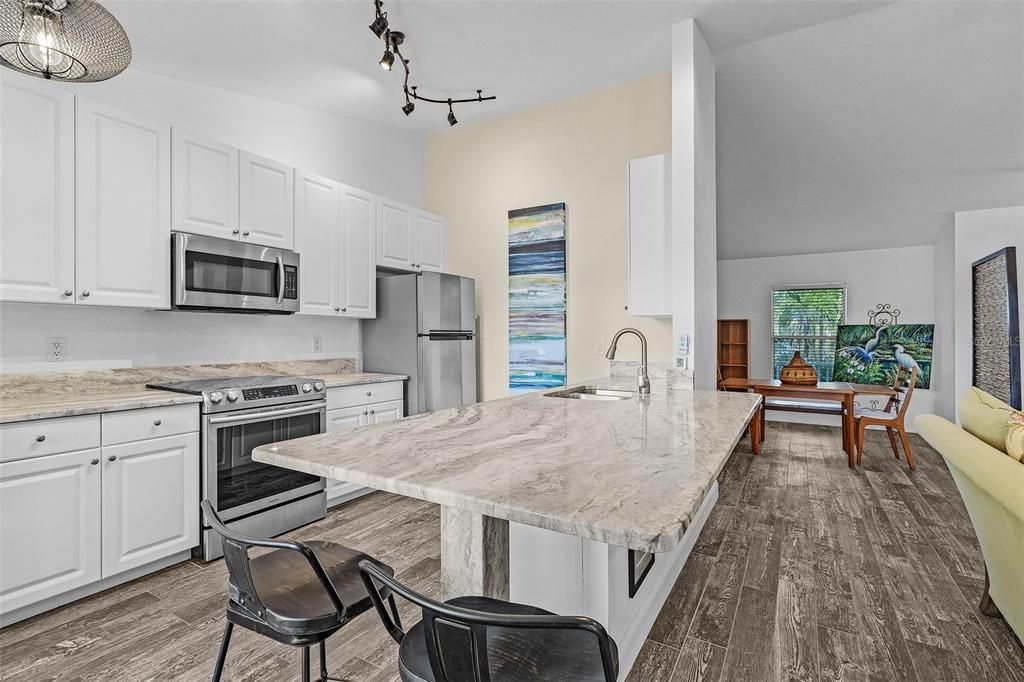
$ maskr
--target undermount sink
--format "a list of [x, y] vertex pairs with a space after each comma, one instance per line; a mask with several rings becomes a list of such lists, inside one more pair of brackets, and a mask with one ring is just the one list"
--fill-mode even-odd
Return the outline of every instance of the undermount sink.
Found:
[[568, 389], [546, 393], [543, 395], [550, 397], [584, 400], [611, 401], [631, 399], [634, 395], [634, 392], [621, 390], [601, 388], [594, 386], [581, 386]]

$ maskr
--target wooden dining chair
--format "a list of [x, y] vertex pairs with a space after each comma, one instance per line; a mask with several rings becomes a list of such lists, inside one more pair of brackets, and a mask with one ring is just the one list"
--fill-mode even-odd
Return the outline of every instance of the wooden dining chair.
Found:
[[874, 425], [885, 427], [895, 458], [900, 459], [900, 454], [896, 440], [897, 434], [903, 445], [909, 467], [912, 471], [916, 467], [905, 426], [905, 418], [917, 380], [918, 371], [916, 367], [912, 370], [901, 400], [902, 385], [905, 375], [903, 368], [899, 369], [894, 385], [894, 392], [883, 409], [871, 409], [859, 408], [855, 409], [857, 465], [862, 464], [866, 427]]

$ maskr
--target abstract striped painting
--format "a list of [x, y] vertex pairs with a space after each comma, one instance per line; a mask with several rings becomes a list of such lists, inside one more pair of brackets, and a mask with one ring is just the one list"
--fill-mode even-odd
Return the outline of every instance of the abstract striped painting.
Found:
[[566, 312], [565, 203], [509, 210], [509, 394], [564, 386], [566, 379]]

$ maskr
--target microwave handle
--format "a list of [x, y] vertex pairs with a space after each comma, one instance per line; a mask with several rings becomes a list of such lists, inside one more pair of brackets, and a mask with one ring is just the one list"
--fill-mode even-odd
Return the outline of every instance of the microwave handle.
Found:
[[284, 266], [282, 257], [279, 254], [276, 258], [278, 277], [278, 295], [276, 301], [279, 305], [282, 303], [284, 298], [285, 276]]
[[277, 410], [239, 415], [219, 417], [212, 417], [207, 421], [211, 425], [216, 425], [266, 420], [280, 417], [297, 415], [305, 413], [314, 413], [323, 409], [323, 405], [318, 405], [314, 407], [307, 406], [296, 407]]

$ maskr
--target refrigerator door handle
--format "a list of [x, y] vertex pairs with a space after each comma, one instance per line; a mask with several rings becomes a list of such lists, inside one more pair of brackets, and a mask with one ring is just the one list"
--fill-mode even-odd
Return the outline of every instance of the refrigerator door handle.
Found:
[[417, 334], [418, 337], [436, 341], [450, 341], [473, 340], [474, 336], [474, 332], [458, 331], [434, 331], [430, 332]]

